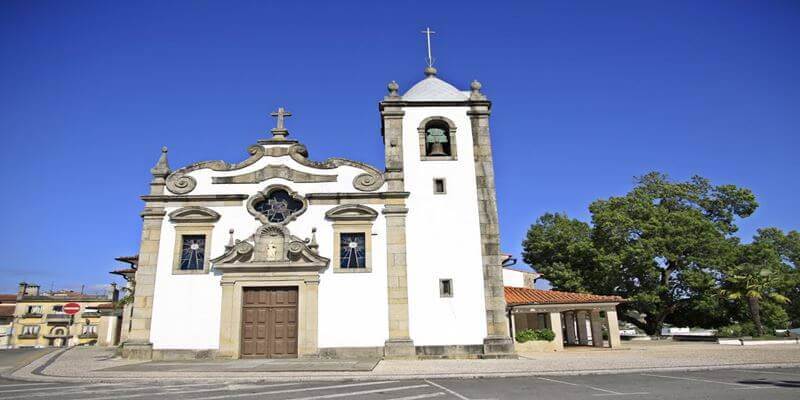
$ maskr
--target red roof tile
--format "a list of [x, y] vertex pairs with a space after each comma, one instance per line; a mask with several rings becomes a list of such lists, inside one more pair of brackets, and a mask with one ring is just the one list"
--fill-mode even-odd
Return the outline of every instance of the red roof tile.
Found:
[[12, 317], [14, 314], [15, 309], [15, 305], [0, 305], [0, 317]]
[[609, 296], [579, 293], [563, 292], [557, 291], [515, 287], [511, 287], [505, 286], [504, 291], [506, 302], [509, 306], [517, 305], [540, 304], [563, 304], [586, 303], [615, 303], [624, 301], [623, 297], [615, 296]]
[[0, 302], [6, 303], [9, 302], [16, 302], [17, 295], [15, 294], [0, 294]]

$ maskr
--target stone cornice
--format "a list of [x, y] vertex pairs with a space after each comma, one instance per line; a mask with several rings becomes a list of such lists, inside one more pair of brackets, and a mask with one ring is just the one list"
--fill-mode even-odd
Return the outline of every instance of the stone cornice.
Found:
[[409, 192], [376, 192], [372, 193], [352, 192], [345, 193], [343, 192], [334, 192], [332, 193], [308, 193], [305, 197], [309, 200], [330, 200], [353, 199], [387, 199], [408, 198], [410, 194]]
[[241, 273], [276, 272], [323, 272], [328, 266], [328, 262], [324, 261], [306, 262], [288, 262], [283, 261], [279, 262], [261, 262], [239, 263], [220, 263], [214, 265], [214, 269], [224, 273], [238, 272]]
[[210, 194], [206, 195], [144, 195], [139, 197], [146, 202], [199, 202], [222, 201], [239, 201], [247, 199], [249, 196], [245, 194]]
[[461, 101], [383, 101], [379, 103], [379, 110], [383, 111], [384, 108], [395, 107], [457, 107], [485, 106], [491, 109], [491, 101], [485, 100], [465, 100]]

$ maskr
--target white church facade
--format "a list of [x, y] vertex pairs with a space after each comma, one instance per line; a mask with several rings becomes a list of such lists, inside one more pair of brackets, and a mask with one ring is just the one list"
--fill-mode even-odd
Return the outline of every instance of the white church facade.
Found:
[[291, 115], [282, 108], [273, 114], [278, 122], [271, 135], [248, 148], [249, 158], [236, 164], [209, 160], [174, 170], [169, 169], [166, 147], [153, 170], [149, 194], [142, 197], [145, 203], [133, 308], [122, 352], [126, 357], [159, 359], [176, 357], [267, 358], [370, 355], [403, 358], [430, 355], [493, 357], [513, 357], [504, 292], [489, 122], [491, 104], [476, 81], [465, 92], [438, 78], [435, 69], [428, 66], [424, 79], [402, 94], [394, 81], [379, 106], [385, 155], [385, 169], [341, 158], [312, 162], [309, 151], [286, 129], [285, 118]]

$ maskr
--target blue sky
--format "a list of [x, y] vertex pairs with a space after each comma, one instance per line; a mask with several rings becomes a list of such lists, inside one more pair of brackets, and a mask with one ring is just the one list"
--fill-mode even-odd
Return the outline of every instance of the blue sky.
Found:
[[628, 192], [635, 176], [657, 169], [679, 180], [698, 173], [718, 184], [729, 183], [753, 189], [762, 205], [752, 217], [740, 223], [742, 237], [749, 238], [759, 226], [800, 229], [798, 140], [800, 124], [800, 1], [721, 1], [441, 2], [207, 2], [3, 1], [0, 7], [0, 171], [3, 187], [0, 239], [0, 292], [13, 292], [19, 280], [38, 282], [44, 287], [94, 288], [110, 281], [115, 256], [136, 254], [139, 242], [141, 201], [161, 146], [169, 145], [172, 168], [207, 159], [243, 160], [246, 147], [266, 135], [273, 122], [267, 114], [280, 105], [295, 113], [287, 123], [293, 135], [308, 146], [312, 160], [338, 156], [384, 166], [377, 104], [392, 79], [404, 90], [423, 77], [425, 50], [421, 28], [434, 28], [433, 50], [440, 77], [465, 90], [472, 79], [479, 79], [493, 103], [492, 129], [503, 248], [518, 255], [527, 227], [544, 212], [563, 212], [586, 220], [590, 201]]

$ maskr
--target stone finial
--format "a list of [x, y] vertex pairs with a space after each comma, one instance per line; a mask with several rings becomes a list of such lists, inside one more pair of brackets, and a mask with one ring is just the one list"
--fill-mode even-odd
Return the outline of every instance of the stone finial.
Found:
[[471, 90], [470, 99], [473, 100], [485, 100], [486, 98], [481, 92], [482, 85], [479, 81], [475, 80], [473, 80], [470, 85]]
[[399, 87], [399, 86], [397, 82], [393, 80], [387, 86], [389, 93], [389, 97], [399, 97], [398, 93]]
[[234, 236], [234, 229], [230, 229], [229, 232], [229, 240], [226, 246], [226, 251], [232, 249], [235, 245]]
[[312, 229], [312, 236], [310, 241], [308, 245], [307, 246], [308, 248], [316, 253], [318, 252], [318, 245], [316, 237], [316, 232], [317, 230], [314, 226]]
[[427, 77], [431, 77], [436, 75], [437, 73], [437, 69], [431, 66], [429, 66], [425, 68], [424, 73], [426, 76]]
[[164, 145], [161, 150], [161, 154], [159, 159], [156, 164], [150, 171], [154, 178], [159, 179], [157, 178], [164, 179], [171, 172], [169, 166], [167, 156], [168, 148]]

